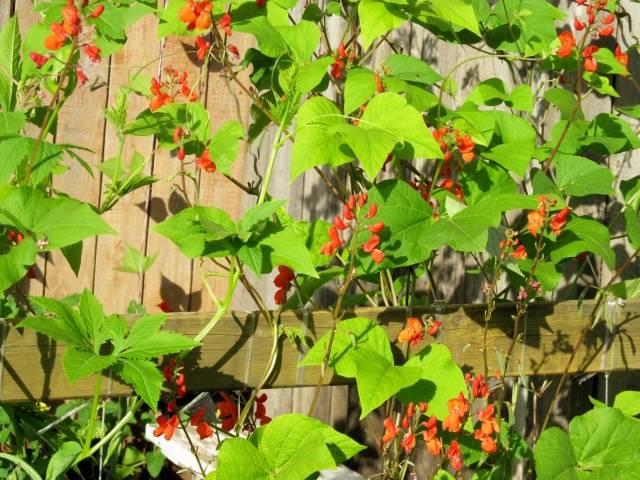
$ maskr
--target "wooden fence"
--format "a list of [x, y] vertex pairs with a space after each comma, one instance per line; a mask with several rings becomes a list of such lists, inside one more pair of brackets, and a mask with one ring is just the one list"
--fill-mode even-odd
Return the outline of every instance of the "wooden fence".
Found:
[[[271, 329], [263, 318], [256, 313], [235, 312], [225, 316], [193, 354], [193, 361], [185, 361], [187, 378], [190, 391], [238, 389], [257, 386], [264, 372], [272, 344]], [[18, 329], [5, 321], [0, 339], [2, 346], [0, 368], [0, 401], [50, 400], [93, 396], [94, 380], [89, 378], [69, 386], [61, 367], [64, 347], [33, 331]], [[573, 345], [594, 307], [593, 301], [587, 301], [581, 307], [575, 300], [558, 304], [545, 303], [532, 305], [522, 323], [522, 334], [513, 352], [511, 365], [506, 375], [555, 375], [563, 372]], [[412, 308], [367, 308], [350, 311], [347, 315], [371, 318], [384, 327], [391, 339], [396, 339], [408, 316], [432, 315], [444, 323], [436, 341], [446, 344], [451, 350], [455, 361], [466, 371], [483, 372], [483, 345], [484, 307], [480, 305], [459, 305], [438, 309], [430, 307]], [[613, 317], [614, 329], [612, 333], [602, 324], [590, 331], [571, 366], [570, 372], [589, 372], [640, 369], [640, 354], [636, 353], [635, 339], [640, 338], [640, 301], [631, 301]], [[282, 353], [273, 378], [267, 387], [306, 387], [316, 385], [319, 378], [319, 367], [300, 367], [304, 352], [288, 341], [282, 341]], [[513, 335], [513, 305], [500, 305], [492, 319], [487, 337], [489, 372], [502, 371], [499, 359], [508, 351]], [[284, 312], [280, 318], [284, 326], [301, 326], [306, 337], [313, 342], [328, 331], [333, 323], [330, 312], [323, 310]], [[202, 313], [171, 314], [166, 327], [194, 337], [210, 319], [209, 315]], [[131, 389], [115, 380], [103, 383], [103, 395], [108, 396], [130, 395]], [[333, 385], [353, 383], [347, 379], [326, 375], [326, 384]]]

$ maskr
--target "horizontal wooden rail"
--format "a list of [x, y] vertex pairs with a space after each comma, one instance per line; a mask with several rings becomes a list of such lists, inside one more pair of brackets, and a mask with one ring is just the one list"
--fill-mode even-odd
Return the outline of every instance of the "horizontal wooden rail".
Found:
[[[223, 318], [186, 363], [188, 386], [193, 391], [245, 388], [255, 386], [263, 373], [271, 346], [271, 329], [258, 314], [235, 312]], [[48, 338], [28, 330], [17, 329], [10, 322], [2, 321], [0, 325], [0, 401], [51, 400], [92, 396], [95, 381], [91, 378], [68, 385], [61, 363], [64, 346], [50, 342]], [[531, 306], [522, 325], [526, 330], [513, 352], [513, 362], [508, 375], [554, 375], [562, 372], [568, 360], [572, 347], [594, 306], [594, 302], [586, 301], [580, 310], [576, 301], [557, 304], [544, 303]], [[455, 305], [441, 308], [428, 307], [412, 308], [363, 308], [348, 312], [348, 316], [362, 316], [377, 320], [386, 330], [390, 339], [395, 339], [409, 316], [432, 315], [443, 322], [437, 341], [446, 344], [463, 370], [482, 371], [483, 305]], [[586, 372], [640, 369], [640, 360], [635, 343], [640, 337], [640, 300], [626, 303], [615, 319], [615, 332], [610, 334], [602, 323], [590, 332], [571, 367], [571, 372]], [[314, 386], [319, 376], [319, 368], [297, 366], [305, 354], [285, 340], [271, 387]], [[507, 351], [512, 338], [514, 306], [499, 305], [490, 326], [487, 343], [490, 373], [499, 370], [499, 357]], [[329, 330], [332, 323], [330, 313], [324, 310], [284, 312], [281, 317], [283, 325], [302, 327], [306, 336], [313, 341]], [[206, 313], [172, 313], [165, 327], [189, 335], [196, 335], [211, 317]], [[132, 390], [114, 379], [103, 382], [105, 395], [128, 395]], [[349, 384], [347, 379], [327, 375], [327, 384]]]

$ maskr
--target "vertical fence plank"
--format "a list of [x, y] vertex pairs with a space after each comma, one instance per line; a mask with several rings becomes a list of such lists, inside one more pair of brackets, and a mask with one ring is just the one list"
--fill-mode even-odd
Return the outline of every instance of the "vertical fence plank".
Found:
[[[175, 245], [166, 238], [153, 232], [153, 227], [167, 218], [176, 214], [188, 206], [185, 197], [174, 185], [180, 181], [178, 175], [181, 165], [174, 152], [163, 150], [156, 150], [153, 162], [153, 173], [160, 181], [151, 186], [151, 196], [148, 234], [146, 250], [148, 255], [159, 254], [153, 266], [144, 276], [144, 303], [150, 311], [159, 310], [158, 304], [164, 302], [174, 311], [189, 311], [189, 295], [191, 288], [192, 261], [183, 255]], [[189, 84], [198, 87], [193, 89], [201, 96], [206, 90], [206, 80], [198, 82], [200, 68], [195, 57], [193, 37], [179, 37], [171, 36], [166, 41], [161, 60], [162, 71], [161, 78], [165, 81], [170, 75], [163, 69], [172, 68], [180, 72], [187, 71]], [[185, 184], [190, 200], [194, 201], [192, 183], [187, 179]], [[193, 164], [183, 166], [192, 173], [196, 171]], [[188, 102], [183, 96], [179, 95], [176, 101]]]
[[[134, 275], [113, 270], [121, 263], [127, 244], [139, 250], [145, 251], [147, 220], [148, 188], [138, 190], [127, 196], [110, 211], [104, 215], [104, 219], [119, 232], [117, 236], [100, 236], [97, 241], [95, 293], [106, 305], [109, 312], [126, 312], [129, 300], [141, 300], [142, 281]], [[113, 57], [111, 66], [109, 96], [109, 105], [112, 105], [121, 86], [126, 84], [130, 75], [136, 73], [152, 59], [159, 51], [156, 35], [157, 19], [149, 15], [139, 22], [129, 33], [128, 41], [125, 47]], [[126, 140], [124, 150], [125, 160], [128, 164], [132, 154], [137, 151], [148, 159], [153, 151], [153, 140], [146, 137], [131, 137]], [[106, 130], [103, 160], [111, 158], [117, 154], [118, 148], [117, 138], [112, 127], [108, 125]], [[130, 95], [129, 108], [129, 119], [148, 107], [148, 99]], [[145, 74], [156, 75], [156, 63], [144, 69]], [[102, 178], [102, 191], [104, 192], [108, 179]]]

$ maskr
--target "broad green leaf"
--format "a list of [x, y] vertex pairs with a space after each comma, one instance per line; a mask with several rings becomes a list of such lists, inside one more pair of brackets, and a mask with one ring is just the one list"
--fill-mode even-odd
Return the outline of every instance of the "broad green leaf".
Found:
[[207, 480], [231, 480], [242, 479], [269, 480], [273, 479], [267, 460], [250, 440], [239, 438], [227, 438], [221, 445], [217, 457], [217, 468], [215, 472], [207, 476]]
[[3, 137], [0, 141], [0, 156], [3, 160], [0, 163], [0, 184], [4, 184], [15, 175], [18, 167], [29, 154], [31, 154], [33, 146], [33, 139], [20, 136]]
[[330, 130], [330, 127], [346, 125], [346, 121], [334, 103], [321, 96], [317, 96], [308, 100], [303, 104], [298, 112], [295, 139], [292, 152], [291, 165], [291, 181], [307, 170], [315, 166], [326, 165], [338, 166], [351, 160], [347, 153], [343, 152], [338, 136]]
[[79, 443], [72, 441], [68, 441], [59, 446], [51, 457], [47, 465], [46, 475], [45, 480], [58, 480], [65, 477], [65, 473], [70, 469], [75, 460], [83, 449]]
[[402, 25], [407, 19], [405, 15], [393, 8], [394, 5], [388, 4], [381, 0], [360, 0], [358, 4], [358, 15], [360, 20], [361, 38], [364, 49], [368, 49], [376, 38], [386, 34]]
[[597, 194], [608, 195], [613, 192], [613, 187], [614, 177], [610, 169], [604, 166], [599, 165], [591, 160], [583, 157], [558, 153], [555, 160], [556, 172], [556, 181], [558, 188], [567, 195], [580, 197]]
[[239, 223], [239, 230], [242, 232], [250, 232], [266, 220], [270, 219], [276, 212], [286, 204], [287, 200], [271, 200], [250, 208], [245, 213]]
[[624, 114], [634, 118], [640, 119], [640, 104], [635, 105], [619, 107], [615, 107], [616, 109], [617, 110]]
[[375, 352], [371, 349], [359, 349], [358, 351], [351, 353], [356, 365], [356, 380], [361, 409], [361, 419], [401, 390], [416, 383], [422, 376], [422, 368], [408, 365], [402, 366], [394, 366], [393, 362]]
[[421, 114], [416, 109], [409, 105], [404, 97], [395, 93], [387, 92], [375, 96], [368, 104], [367, 108], [361, 118], [358, 126], [346, 125], [339, 129], [344, 140], [356, 154], [365, 171], [371, 179], [375, 178], [388, 156], [397, 145], [406, 147], [406, 143], [410, 144], [411, 149], [408, 157], [442, 158], [442, 152], [439, 146], [427, 128]]
[[3, 292], [14, 284], [21, 280], [26, 274], [30, 266], [34, 265], [36, 261], [37, 248], [34, 240], [30, 237], [26, 237], [21, 243], [15, 246], [10, 245], [4, 238], [0, 240], [0, 292]]
[[581, 477], [575, 472], [576, 460], [575, 454], [571, 445], [569, 437], [563, 430], [557, 427], [551, 427], [543, 432], [536, 444], [534, 454], [537, 478], [541, 480], [576, 480]]
[[600, 408], [591, 411], [572, 420], [569, 427], [569, 435], [576, 458], [577, 464], [575, 469], [580, 472], [588, 472], [595, 478], [606, 480], [608, 479], [631, 478], [640, 476], [640, 453], [637, 449], [629, 447], [640, 441], [640, 423], [626, 416], [615, 408]]
[[589, 125], [587, 132], [581, 143], [583, 148], [591, 149], [603, 154], [611, 154], [640, 148], [640, 139], [633, 131], [628, 123], [616, 116], [606, 113], [601, 113], [596, 116]]
[[148, 360], [134, 360], [121, 358], [113, 368], [114, 372], [127, 383], [133, 387], [137, 395], [141, 397], [154, 411], [156, 410], [163, 382], [163, 378], [156, 364]]
[[532, 111], [534, 104], [533, 92], [530, 86], [526, 84], [520, 84], [515, 87], [508, 96], [505, 102], [507, 105], [517, 110], [528, 111]]
[[640, 279], [633, 279], [629, 280], [618, 282], [611, 285], [607, 290], [609, 292], [616, 297], [622, 299], [632, 299], [640, 297]]
[[386, 74], [391, 75], [396, 78], [415, 83], [426, 85], [432, 85], [442, 79], [442, 78], [433, 68], [423, 61], [415, 57], [398, 53], [394, 53], [385, 59], [384, 64]]
[[[12, 112], [0, 112], [0, 136], [11, 135], [17, 135], [21, 129], [26, 123], [25, 113], [18, 111], [14, 111]], [[4, 141], [4, 138], [1, 140]]]
[[17, 85], [17, 82], [20, 78], [20, 56], [21, 40], [17, 18], [14, 14], [0, 31], [0, 105], [4, 111], [12, 111], [15, 105]]
[[544, 0], [504, 0], [493, 5], [493, 14], [489, 22], [491, 28], [487, 34], [487, 42], [492, 48], [514, 52], [518, 52], [527, 57], [533, 56], [545, 52], [550, 52], [550, 45], [557, 37], [555, 25], [555, 20], [560, 20], [565, 17], [565, 13]]
[[87, 376], [95, 373], [100, 374], [104, 370], [115, 364], [118, 359], [112, 355], [98, 355], [92, 352], [82, 350], [78, 350], [72, 347], [67, 347], [63, 356], [63, 367], [69, 383], [72, 383]]
[[598, 72], [610, 75], [625, 75], [628, 73], [626, 68], [617, 60], [612, 50], [608, 48], [601, 48], [593, 54], [593, 57], [597, 63]]
[[594, 72], [585, 72], [583, 75], [584, 80], [588, 83], [588, 85], [592, 88], [597, 92], [603, 95], [608, 95], [614, 97], [618, 97], [620, 96], [612, 85], [607, 77], [598, 74]]
[[226, 238], [237, 234], [237, 227], [233, 221], [226, 212], [214, 207], [192, 207], [182, 211], [159, 224], [154, 227], [154, 231], [168, 238], [179, 247], [183, 254], [190, 258], [206, 256], [215, 252], [221, 252], [229, 251], [230, 245]]
[[621, 411], [623, 414], [631, 417], [640, 415], [640, 391], [624, 391], [617, 394], [614, 400], [613, 407]]
[[[328, 364], [338, 375], [348, 378], [356, 377], [356, 361], [359, 349], [369, 349], [388, 361], [393, 363], [393, 356], [387, 335], [383, 328], [372, 320], [367, 318], [355, 317], [338, 323]], [[322, 365], [330, 336], [330, 331], [317, 341], [301, 363], [302, 366]]]
[[364, 446], [359, 444], [347, 436], [336, 431], [318, 420], [299, 414], [287, 414], [277, 418], [251, 436], [250, 441], [255, 445], [265, 458], [272, 472], [273, 478], [295, 480], [306, 478], [321, 470], [334, 468], [362, 450]]
[[344, 88], [344, 111], [347, 115], [359, 109], [371, 99], [375, 94], [377, 90], [374, 73], [370, 70], [362, 68], [352, 68], [347, 73]]
[[116, 233], [89, 205], [67, 197], [50, 198], [45, 196], [43, 192], [26, 187], [15, 188], [7, 187], [0, 190], [0, 223], [13, 225], [25, 232], [32, 232], [34, 237], [38, 240], [42, 240], [41, 251], [50, 251], [74, 244], [81, 240], [98, 235]]
[[238, 155], [240, 145], [240, 141], [244, 138], [244, 134], [242, 126], [238, 121], [234, 120], [225, 123], [219, 128], [213, 136], [209, 145], [209, 149], [212, 161], [216, 164], [218, 170], [224, 174], [232, 174], [231, 168]]
[[591, 252], [601, 257], [610, 268], [615, 268], [616, 256], [610, 245], [610, 236], [607, 227], [597, 221], [586, 218], [576, 217], [569, 221], [562, 231], [557, 243], [554, 246], [551, 252], [551, 259], [555, 264], [564, 259], [574, 257], [585, 251]]
[[278, 31], [284, 40], [292, 54], [294, 60], [300, 65], [305, 65], [310, 59], [320, 40], [320, 28], [314, 23], [309, 21], [303, 20], [292, 26], [284, 26], [276, 27]]
[[[560, 110], [562, 120], [568, 120], [571, 116], [573, 111], [576, 107], [576, 98], [574, 94], [568, 90], [560, 88], [553, 88], [545, 90], [544, 94], [544, 98]], [[582, 110], [579, 108], [575, 118], [582, 119], [584, 118]]]
[[483, 81], [478, 84], [467, 97], [466, 101], [472, 102], [477, 105], [488, 105], [493, 106], [501, 104], [507, 97], [506, 89], [503, 81], [497, 78], [492, 78]]
[[31, 303], [42, 311], [53, 314], [53, 317], [36, 316], [28, 317], [21, 322], [19, 326], [33, 329], [54, 339], [79, 348], [84, 349], [93, 350], [93, 345], [89, 343], [85, 335], [86, 329], [79, 328], [80, 318], [79, 313], [69, 305], [60, 301], [51, 298], [41, 297], [31, 297]]
[[464, 0], [433, 0], [417, 4], [421, 7], [432, 13], [439, 20], [451, 23], [456, 26], [464, 28], [479, 36], [480, 32], [478, 21], [472, 3]]
[[136, 320], [130, 329], [129, 333], [124, 341], [120, 344], [114, 344], [115, 355], [132, 359], [156, 357], [163, 355], [174, 353], [179, 353], [196, 347], [198, 343], [183, 335], [171, 332], [161, 331], [160, 328], [166, 320], [166, 315], [163, 314], [144, 316]]
[[462, 371], [453, 360], [451, 353], [445, 345], [437, 344], [432, 344], [421, 351], [407, 362], [405, 366], [417, 367], [421, 368], [421, 378], [413, 385], [398, 392], [397, 396], [403, 403], [424, 401], [429, 403], [429, 415], [435, 415], [441, 420], [448, 415], [447, 401], [451, 399], [457, 397], [460, 392], [466, 392], [467, 388]]
[[343, 268], [335, 267], [318, 272], [318, 278], [308, 277], [301, 277], [296, 280], [297, 286], [294, 292], [290, 295], [288, 300], [283, 309], [294, 310], [303, 308], [316, 291], [324, 285], [337, 277], [343, 272]]

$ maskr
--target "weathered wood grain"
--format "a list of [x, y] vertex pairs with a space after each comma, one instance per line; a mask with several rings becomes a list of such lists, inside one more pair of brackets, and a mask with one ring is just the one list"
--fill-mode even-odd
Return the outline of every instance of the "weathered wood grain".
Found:
[[[270, 330], [264, 321], [255, 314], [236, 312], [225, 317], [186, 363], [189, 388], [194, 391], [242, 388], [256, 386], [268, 357], [271, 343]], [[92, 378], [68, 386], [61, 367], [64, 346], [55, 345], [27, 330], [23, 331], [4, 323], [2, 350], [4, 358], [1, 372], [0, 401], [16, 401], [41, 399], [44, 384], [49, 386], [45, 400], [91, 396], [93, 387]], [[580, 315], [577, 301], [531, 306], [526, 323], [526, 330], [514, 351], [513, 367], [506, 375], [554, 375], [562, 372], [569, 357], [571, 347], [587, 318]], [[589, 333], [571, 368], [570, 372], [589, 372], [640, 369], [640, 355], [636, 352], [635, 339], [640, 337], [640, 300], [626, 304], [617, 319], [615, 334], [608, 334], [604, 325], [600, 325]], [[444, 324], [437, 340], [450, 348], [457, 363], [466, 371], [482, 369], [482, 351], [483, 305], [460, 305], [448, 307], [438, 312], [431, 308], [414, 308], [413, 315], [438, 314]], [[316, 385], [319, 368], [299, 367], [300, 352], [287, 342], [283, 344], [282, 355], [271, 387], [299, 387]], [[511, 342], [513, 306], [505, 305], [499, 307], [488, 331], [489, 371], [496, 372], [499, 368], [496, 352], [504, 354]], [[284, 325], [304, 325], [312, 341], [331, 329], [331, 319], [327, 310], [300, 312], [285, 312], [281, 318]], [[390, 338], [394, 339], [403, 327], [407, 314], [403, 308], [365, 308], [349, 312], [350, 316], [363, 316], [374, 319], [385, 328]], [[180, 313], [170, 315], [166, 328], [194, 336], [210, 318], [206, 313]], [[131, 393], [128, 388], [115, 381], [103, 389], [104, 395], [126, 395]], [[336, 385], [350, 383], [347, 379], [327, 376], [326, 383]], [[587, 316], [593, 307], [593, 302], [586, 302], [581, 310]]]

